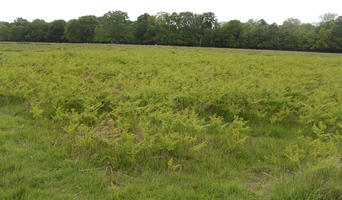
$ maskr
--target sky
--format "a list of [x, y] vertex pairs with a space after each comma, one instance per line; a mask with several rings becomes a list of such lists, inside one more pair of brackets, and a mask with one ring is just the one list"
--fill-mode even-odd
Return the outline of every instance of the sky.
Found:
[[264, 19], [269, 23], [275, 23], [280, 24], [288, 18], [295, 18], [300, 19], [302, 23], [315, 23], [319, 22], [319, 16], [327, 12], [336, 13], [342, 16], [342, 0], [248, 0], [208, 0], [204, 1], [200, 0], [169, 0], [165, 1], [161, 0], [91, 0], [0, 0], [0, 21], [4, 21], [11, 22], [18, 17], [22, 17], [30, 21], [38, 18], [50, 22], [57, 19], [63, 19], [67, 21], [71, 19], [86, 15], [91, 15], [100, 16], [109, 11], [121, 10], [128, 13], [131, 20], [135, 20], [140, 15], [144, 13], [155, 14], [161, 11], [170, 13], [175, 12], [190, 11], [195, 13], [214, 12], [220, 22], [236, 19], [245, 22], [252, 18], [255, 19]]

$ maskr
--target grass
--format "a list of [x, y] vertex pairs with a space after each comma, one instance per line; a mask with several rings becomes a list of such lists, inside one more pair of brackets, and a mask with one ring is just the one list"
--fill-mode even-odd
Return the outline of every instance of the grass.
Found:
[[122, 172], [112, 172], [108, 171], [103, 167], [95, 166], [91, 161], [70, 155], [65, 149], [54, 146], [55, 136], [55, 131], [43, 123], [36, 124], [32, 119], [23, 106], [14, 104], [8, 104], [0, 106], [0, 150], [1, 154], [0, 163], [1, 178], [0, 187], [2, 191], [0, 194], [0, 199], [6, 199], [10, 200], [15, 199], [112, 199], [115, 197], [119, 199], [168, 199], [201, 198], [208, 199], [235, 197], [244, 197], [253, 196], [247, 189], [237, 183], [232, 183], [232, 181], [223, 179], [217, 180], [217, 175], [211, 174], [206, 174], [199, 181], [197, 176], [189, 175], [185, 175], [182, 173], [170, 173], [170, 171], [145, 169], [137, 173], [130, 176]]
[[163, 170], [144, 169], [130, 175], [125, 174], [125, 172], [111, 172], [104, 167], [100, 167], [85, 158], [79, 158], [71, 155], [64, 149], [55, 145], [54, 146], [56, 130], [51, 129], [46, 123], [38, 123], [33, 120], [31, 115], [26, 112], [25, 107], [15, 104], [6, 104], [0, 106], [0, 150], [1, 154], [0, 163], [1, 178], [0, 187], [2, 191], [0, 194], [0, 199], [8, 200], [19, 199], [141, 199], [184, 199], [201, 198], [206, 199], [243, 198], [254, 197], [253, 193], [249, 192], [247, 188], [240, 184], [235, 180], [226, 180], [226, 174], [219, 175], [210, 173], [202, 173], [203, 177], [200, 178], [196, 175], [178, 172], [171, 172]]
[[342, 181], [341, 164], [340, 160], [333, 159], [329, 159], [317, 163], [313, 166], [308, 166], [299, 171], [295, 176], [291, 177], [282, 178], [279, 182], [275, 184], [272, 195], [272, 199], [286, 200], [307, 199], [342, 199]]
[[56, 148], [54, 145], [55, 132], [44, 124], [37, 125], [27, 113], [24, 107], [20, 105], [10, 104], [8, 105], [1, 105], [0, 110], [0, 151], [1, 155], [0, 160], [0, 199], [9, 200], [22, 199], [108, 199], [113, 195], [110, 185], [110, 177], [103, 168], [99, 168], [87, 161], [70, 156], [66, 151], [61, 148]]
[[342, 71], [342, 57], [338, 54], [327, 54], [296, 52], [150, 46], [86, 44], [0, 43], [0, 199], [324, 199], [342, 199], [341, 146], [342, 93], [340, 88]]

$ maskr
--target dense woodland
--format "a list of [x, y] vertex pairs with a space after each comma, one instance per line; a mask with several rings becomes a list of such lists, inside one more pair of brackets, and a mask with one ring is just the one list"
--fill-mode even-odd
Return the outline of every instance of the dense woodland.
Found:
[[91, 43], [147, 44], [173, 45], [196, 46], [220, 47], [266, 49], [339, 52], [342, 52], [342, 17], [336, 14], [328, 13], [322, 16], [319, 24], [301, 23], [299, 19], [289, 18], [280, 25], [274, 23], [269, 25], [265, 20], [254, 20], [252, 19], [245, 23], [238, 20], [232, 20], [228, 22], [219, 22], [213, 12], [197, 14], [191, 12], [169, 13], [161, 12], [155, 15], [144, 14], [139, 16], [136, 21], [131, 21], [126, 12], [118, 11], [111, 11], [98, 18], [92, 15], [79, 17], [78, 19], [73, 19], [67, 22], [63, 20], [56, 20], [50, 23], [40, 19], [36, 19], [31, 22], [22, 18], [18, 18], [11, 23], [5, 22], [0, 22], [0, 41], [56, 42]]

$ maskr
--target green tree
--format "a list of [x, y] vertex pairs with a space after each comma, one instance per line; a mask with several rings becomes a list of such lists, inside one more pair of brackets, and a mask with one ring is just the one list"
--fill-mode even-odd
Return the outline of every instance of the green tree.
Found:
[[26, 41], [39, 42], [45, 42], [47, 38], [47, 33], [49, 28], [49, 24], [45, 22], [46, 21], [39, 19], [35, 19], [37, 20], [32, 21], [32, 23], [29, 23], [26, 27], [25, 39]]
[[84, 16], [79, 18], [78, 20], [80, 28], [81, 40], [83, 42], [94, 42], [95, 34], [95, 30], [98, 25], [98, 18], [97, 20], [96, 16], [90, 15], [88, 16]]
[[25, 28], [24, 26], [20, 26], [12, 25], [14, 26], [10, 26], [8, 33], [8, 39], [11, 41], [25, 41]]
[[319, 17], [320, 19], [320, 23], [323, 24], [328, 22], [332, 22], [333, 21], [337, 18], [338, 14], [334, 13], [326, 13], [324, 14]]
[[268, 32], [268, 25], [265, 20], [262, 19], [257, 21], [251, 20], [249, 20], [248, 25], [249, 23], [248, 40], [248, 47], [251, 48], [265, 48], [267, 42]]
[[299, 37], [300, 27], [301, 23], [299, 19], [291, 18], [283, 22], [284, 23], [280, 26], [279, 31], [280, 49], [289, 50], [297, 50], [301, 49], [301, 42]]
[[316, 41], [315, 48], [318, 50], [322, 51], [326, 51], [330, 49], [331, 34], [330, 34], [329, 30], [322, 26], [320, 28], [319, 26], [318, 39]]
[[58, 20], [48, 23], [42, 20], [35, 20], [31, 23], [22, 18], [18, 18], [12, 23], [0, 22], [0, 40], [20, 41], [81, 42], [127, 43], [148, 44], [176, 45], [199, 46], [208, 46], [242, 48], [274, 49], [291, 50], [300, 50], [342, 52], [342, 16], [337, 17], [337, 14], [329, 13], [320, 16], [321, 21], [317, 24], [303, 24], [297, 19], [291, 18], [284, 21], [282, 25], [273, 24], [269, 24], [264, 20], [250, 20], [246, 23], [243, 23], [238, 20], [232, 20], [227, 23], [218, 23], [217, 19], [214, 13], [210, 12], [199, 14], [188, 12], [172, 13], [160, 12], [152, 16], [147, 13], [140, 15], [136, 21], [130, 21], [127, 13], [120, 11], [111, 11], [98, 18], [94, 16], [84, 16], [77, 19], [73, 19], [66, 23], [64, 20]]
[[216, 17], [214, 13], [210, 12], [205, 12], [198, 16], [199, 20], [200, 29], [199, 29], [201, 38], [200, 36], [199, 46], [212, 46], [214, 43], [215, 37], [215, 33], [218, 28], [219, 25]]
[[133, 41], [134, 37], [134, 31], [133, 24], [129, 20], [128, 14], [126, 12], [118, 11], [110, 11], [100, 18], [100, 25], [96, 28], [95, 33], [95, 40], [99, 42], [121, 43], [129, 43]]
[[65, 33], [66, 37], [69, 42], [94, 42], [95, 34], [95, 30], [98, 25], [98, 21], [96, 17], [91, 15], [89, 16], [83, 16], [76, 20], [76, 19], [71, 20], [66, 24], [65, 29]]
[[155, 28], [156, 42], [160, 44], [175, 45], [183, 45], [200, 46], [204, 45], [208, 46], [214, 43], [214, 31], [217, 27], [217, 21], [215, 15], [212, 13], [195, 14], [191, 12], [185, 12], [177, 13], [175, 12], [171, 14], [162, 12], [159, 12], [155, 17], [156, 24]]
[[82, 42], [81, 37], [81, 30], [79, 21], [75, 19], [72, 19], [66, 23], [65, 29], [65, 33], [66, 39], [70, 42]]
[[156, 27], [156, 35], [155, 39], [157, 44], [167, 45], [174, 44], [177, 36], [177, 26], [172, 21], [172, 19], [169, 13], [161, 12], [160, 12], [155, 15]]
[[315, 43], [317, 39], [316, 27], [314, 25], [306, 23], [307, 24], [303, 24], [300, 26], [299, 35], [300, 40], [302, 41], [301, 44], [300, 50], [311, 50], [309, 51], [315, 50]]
[[241, 42], [243, 42], [245, 38], [242, 38], [244, 29], [243, 26], [245, 25], [238, 20], [232, 20], [223, 25], [221, 30], [221, 34], [223, 46], [228, 47], [232, 47], [234, 48], [241, 47]]
[[137, 18], [136, 25], [135, 34], [136, 42], [140, 43], [141, 44], [155, 44], [156, 30], [155, 16], [150, 16], [150, 15], [146, 13], [142, 15], [141, 15]]
[[321, 51], [334, 51], [338, 49], [339, 42], [338, 33], [338, 25], [336, 24], [337, 14], [333, 13], [327, 13], [319, 17], [321, 20], [318, 28], [317, 29], [317, 33], [316, 48]]
[[64, 31], [66, 24], [67, 23], [63, 20], [56, 20], [52, 22], [51, 21], [48, 31], [47, 36], [47, 40], [50, 42], [61, 42], [65, 41]]
[[273, 23], [274, 24], [268, 25], [268, 29], [266, 35], [266, 41], [264, 41], [262, 45], [264, 47], [262, 48], [273, 49], [278, 49], [279, 47], [279, 28], [277, 24]]
[[8, 32], [8, 40], [13, 41], [25, 41], [26, 29], [29, 23], [26, 19], [20, 18], [18, 18], [14, 20], [14, 22], [10, 24]]
[[7, 41], [8, 39], [9, 24], [5, 22], [0, 22], [0, 41]]
[[339, 16], [335, 21], [335, 25], [332, 31], [335, 40], [337, 45], [336, 50], [340, 52], [342, 52], [342, 16]]

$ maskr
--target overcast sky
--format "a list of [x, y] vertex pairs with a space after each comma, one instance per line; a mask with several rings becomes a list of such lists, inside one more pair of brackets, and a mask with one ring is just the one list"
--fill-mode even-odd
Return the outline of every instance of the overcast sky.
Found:
[[215, 13], [219, 21], [228, 21], [234, 19], [238, 19], [244, 22], [251, 18], [258, 19], [264, 19], [269, 23], [275, 22], [280, 24], [286, 19], [292, 17], [297, 18], [304, 22], [314, 23], [319, 21], [319, 16], [328, 12], [336, 13], [342, 16], [342, 0], [224, 0], [166, 0], [123, 0], [119, 1], [111, 0], [0, 0], [0, 21], [6, 21], [10, 22], [18, 17], [22, 17], [31, 21], [36, 18], [43, 19], [49, 22], [58, 19], [68, 20], [86, 15], [92, 15], [101, 16], [105, 13], [111, 10], [119, 10], [127, 12], [131, 20], [135, 20], [139, 15], [144, 13], [155, 14], [160, 11], [169, 12], [174, 12], [189, 11], [199, 13], [211, 11]]

